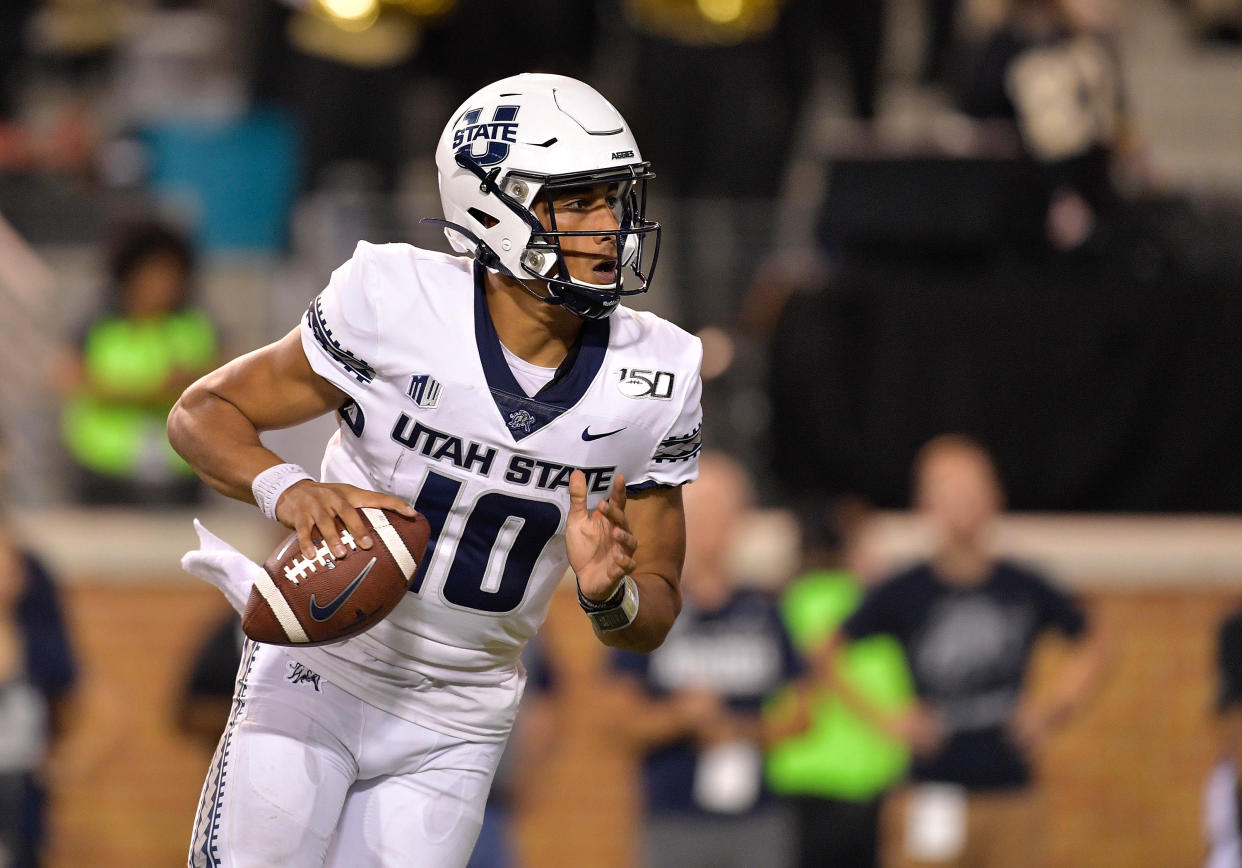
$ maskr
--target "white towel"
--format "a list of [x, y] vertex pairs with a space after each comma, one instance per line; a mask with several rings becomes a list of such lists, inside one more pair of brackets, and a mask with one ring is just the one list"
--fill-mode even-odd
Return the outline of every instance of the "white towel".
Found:
[[200, 548], [186, 553], [181, 560], [182, 567], [188, 572], [205, 580], [219, 588], [239, 614], [243, 614], [257, 573], [263, 573], [263, 567], [255, 563], [233, 547], [213, 534], [195, 518], [194, 526], [200, 540]]

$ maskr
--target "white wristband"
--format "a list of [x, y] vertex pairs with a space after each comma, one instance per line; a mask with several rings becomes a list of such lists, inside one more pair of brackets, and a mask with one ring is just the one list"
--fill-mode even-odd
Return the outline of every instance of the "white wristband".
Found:
[[259, 473], [252, 482], [252, 493], [259, 508], [268, 517], [276, 521], [275, 509], [280, 496], [291, 486], [303, 480], [315, 480], [301, 466], [291, 463], [284, 463], [269, 468]]

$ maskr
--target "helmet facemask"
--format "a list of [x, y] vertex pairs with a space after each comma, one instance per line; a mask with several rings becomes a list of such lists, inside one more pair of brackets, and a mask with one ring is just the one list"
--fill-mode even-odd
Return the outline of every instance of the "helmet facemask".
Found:
[[[488, 245], [488, 223], [498, 218], [474, 208], [470, 213], [484, 231], [467, 235], [476, 245], [476, 257], [483, 265], [517, 281], [527, 292], [548, 303], [558, 304], [583, 319], [607, 318], [623, 296], [641, 294], [648, 290], [657, 264], [661, 232], [659, 224], [646, 218], [647, 182], [655, 176], [645, 162], [579, 173], [552, 175], [510, 170], [501, 178], [501, 167], [485, 170], [468, 152], [455, 153], [456, 164], [479, 177], [481, 192], [494, 199], [519, 218], [530, 232], [520, 259], [522, 275], [503, 265], [500, 255]], [[566, 230], [558, 228], [553, 200], [558, 191], [602, 185], [618, 185], [618, 227], [614, 230]], [[615, 235], [616, 265], [612, 283], [598, 284], [572, 278], [561, 244], [561, 238]], [[543, 225], [532, 209], [541, 198], [547, 208], [547, 226]], [[542, 294], [527, 284], [529, 278], [545, 282], [547, 291]], [[626, 287], [626, 270], [631, 284]], [[464, 227], [451, 226], [459, 232]]]

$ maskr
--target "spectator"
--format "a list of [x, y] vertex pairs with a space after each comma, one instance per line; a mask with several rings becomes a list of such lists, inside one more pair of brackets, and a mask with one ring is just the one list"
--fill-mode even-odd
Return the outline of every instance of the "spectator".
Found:
[[[793, 802], [797, 827], [798, 867], [875, 868], [878, 858], [878, 830], [881, 795], [905, 773], [909, 753], [902, 742], [856, 715], [831, 692], [821, 691], [811, 701], [809, 729], [772, 745], [767, 758], [767, 776], [772, 789]], [[879, 578], [865, 547], [865, 512], [840, 508], [832, 522], [823, 508], [803, 510], [803, 570], [782, 595], [781, 610], [790, 633], [800, 651], [811, 653], [857, 608], [867, 587]], [[876, 635], [852, 644], [839, 675], [877, 707], [896, 714], [909, 706], [912, 696], [910, 677], [900, 647], [892, 637]]]
[[[0, 521], [0, 864], [12, 868], [31, 868], [41, 864], [40, 853], [43, 845], [46, 796], [44, 773], [52, 740], [61, 733], [70, 691], [76, 679], [76, 667], [55, 585], [45, 568], [32, 554], [21, 549]], [[3, 474], [4, 446], [0, 441], [0, 478]]]
[[728, 571], [730, 546], [740, 531], [750, 500], [750, 483], [740, 465], [723, 455], [706, 453], [700, 459], [700, 478], [686, 490], [687, 554], [682, 579], [683, 609], [665, 643], [650, 655], [618, 654], [615, 668], [636, 678], [625, 720], [633, 727], [632, 734], [646, 752], [643, 773], [646, 806], [645, 845], [648, 868], [753, 868], [781, 868], [789, 862], [789, 834], [786, 814], [763, 789], [760, 748], [764, 735], [756, 720], [762, 702], [795, 673], [795, 656], [773, 602], [760, 592], [739, 589]]
[[1210, 852], [1204, 868], [1235, 868], [1242, 863], [1242, 777], [1239, 770], [1242, 753], [1242, 610], [1230, 616], [1221, 626], [1217, 644], [1217, 664], [1219, 683], [1217, 698], [1218, 731], [1221, 745], [1219, 760], [1209, 778], [1205, 792], [1204, 819]]
[[1046, 225], [1050, 242], [1059, 249], [1074, 249], [1091, 235], [1098, 215], [1110, 208], [1115, 197], [1111, 173], [1114, 156], [1130, 149], [1119, 52], [1113, 40], [1072, 8], [1066, 0], [1010, 0], [1008, 13], [988, 43], [961, 100], [963, 111], [977, 118], [1010, 118], [1016, 123], [1024, 152], [1039, 166], [1051, 196]]
[[78, 468], [78, 496], [83, 503], [167, 504], [197, 502], [202, 490], [191, 469], [169, 448], [164, 425], [170, 408], [186, 386], [217, 364], [218, 346], [215, 328], [206, 315], [189, 304], [195, 260], [188, 240], [179, 233], [157, 222], [131, 225], [121, 236], [110, 254], [108, 309], [92, 321], [61, 365], [60, 386], [68, 395], [62, 414], [62, 432], [68, 451]]
[[[992, 554], [988, 534], [1004, 500], [991, 458], [986, 449], [967, 437], [952, 435], [935, 438], [920, 451], [914, 466], [917, 504], [937, 535], [931, 558], [901, 572], [870, 593], [825, 646], [819, 676], [835, 685], [854, 708], [906, 740], [913, 753], [910, 787], [886, 804], [885, 865], [1021, 868], [1046, 864], [1040, 798], [1031, 767], [1047, 737], [1091, 696], [1102, 672], [1103, 646], [1080, 606], [1032, 569]], [[913, 676], [918, 704], [897, 716], [882, 710], [836, 676], [849, 644], [879, 634], [892, 635], [902, 644]], [[1051, 688], [1038, 698], [1023, 689], [1036, 639], [1051, 629], [1075, 643], [1071, 657], [1054, 674]]]

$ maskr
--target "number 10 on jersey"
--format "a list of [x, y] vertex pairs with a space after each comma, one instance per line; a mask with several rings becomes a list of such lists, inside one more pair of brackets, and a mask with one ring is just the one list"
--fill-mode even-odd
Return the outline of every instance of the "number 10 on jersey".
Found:
[[450, 564], [442, 591], [443, 598], [452, 605], [487, 613], [502, 614], [514, 610], [522, 601], [539, 556], [560, 527], [562, 516], [560, 508], [554, 503], [517, 497], [500, 491], [488, 491], [479, 496], [471, 508], [456, 539], [444, 539], [444, 527], [450, 512], [461, 492], [462, 482], [430, 470], [413, 505], [429, 521], [431, 532], [424, 559], [410, 587], [410, 593], [421, 593], [424, 578], [431, 563], [445, 558]]

